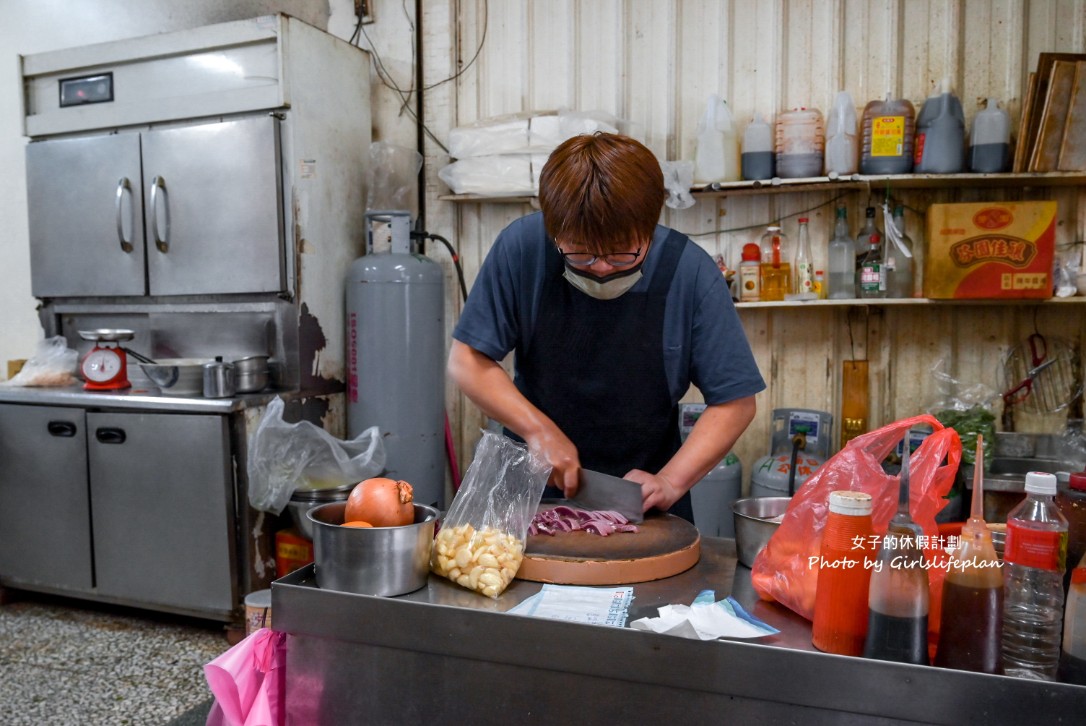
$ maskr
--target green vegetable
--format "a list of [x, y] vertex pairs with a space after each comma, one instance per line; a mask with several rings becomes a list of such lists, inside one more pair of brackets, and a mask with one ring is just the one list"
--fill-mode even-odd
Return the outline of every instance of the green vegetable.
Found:
[[985, 440], [983, 469], [988, 470], [994, 457], [995, 429], [995, 415], [980, 405], [975, 405], [967, 410], [947, 409], [934, 412], [936, 419], [945, 426], [956, 430], [961, 440], [963, 448], [962, 463], [975, 464], [975, 453], [978, 434], [982, 435]]

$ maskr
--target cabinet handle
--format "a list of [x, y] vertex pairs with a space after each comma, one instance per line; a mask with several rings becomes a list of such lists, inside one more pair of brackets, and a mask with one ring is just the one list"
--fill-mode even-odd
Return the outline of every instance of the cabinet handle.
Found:
[[[126, 253], [131, 253], [134, 249], [130, 238], [126, 238], [124, 234], [122, 214], [123, 216], [123, 199], [126, 192], [131, 199], [131, 186], [128, 178], [122, 177], [118, 182], [116, 194], [116, 218], [117, 234], [121, 249]], [[130, 205], [130, 227], [135, 228], [135, 214], [134, 205]]]
[[[160, 252], [167, 253], [169, 249], [169, 243], [170, 221], [168, 197], [164, 179], [162, 176], [155, 176], [152, 180], [150, 202], [152, 209], [152, 229], [155, 245]], [[163, 213], [165, 224], [165, 232], [160, 237], [158, 221], [158, 206], [157, 201], [160, 188], [163, 199]]]
[[98, 428], [96, 431], [96, 438], [100, 443], [107, 444], [123, 444], [126, 439], [126, 434], [123, 429], [110, 427], [108, 428]]
[[49, 421], [47, 425], [47, 430], [52, 436], [63, 437], [74, 437], [77, 432], [77, 428], [74, 423], [67, 421]]

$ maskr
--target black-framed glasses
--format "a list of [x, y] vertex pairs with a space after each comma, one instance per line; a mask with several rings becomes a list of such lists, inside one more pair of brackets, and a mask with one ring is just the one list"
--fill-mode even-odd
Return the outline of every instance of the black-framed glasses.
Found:
[[633, 252], [612, 253], [600, 256], [582, 252], [564, 252], [559, 248], [560, 253], [566, 262], [573, 266], [582, 267], [590, 266], [600, 259], [615, 267], [623, 267], [632, 265], [636, 262], [643, 248], [639, 246], [637, 250]]

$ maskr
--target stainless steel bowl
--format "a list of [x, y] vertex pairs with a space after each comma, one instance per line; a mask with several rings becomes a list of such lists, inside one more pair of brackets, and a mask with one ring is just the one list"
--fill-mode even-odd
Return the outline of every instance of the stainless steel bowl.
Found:
[[235, 370], [235, 390], [240, 393], [248, 393], [261, 391], [269, 385], [269, 355], [253, 355], [237, 359], [233, 363]]
[[414, 503], [415, 520], [413, 524], [397, 527], [352, 528], [342, 526], [346, 502], [333, 502], [314, 507], [306, 513], [314, 526], [314, 553], [316, 582], [320, 588], [367, 595], [392, 596], [405, 594], [425, 586], [429, 571], [429, 559], [439, 512], [435, 508]]
[[791, 501], [791, 497], [759, 497], [738, 499], [732, 504], [738, 560], [748, 568], [752, 567], [756, 557], [779, 527], [779, 520], [772, 521], [785, 513]]

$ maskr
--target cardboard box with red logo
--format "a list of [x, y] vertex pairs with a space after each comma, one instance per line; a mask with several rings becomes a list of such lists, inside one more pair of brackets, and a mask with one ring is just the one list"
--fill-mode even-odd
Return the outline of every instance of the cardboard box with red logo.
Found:
[[1055, 252], [1056, 201], [1034, 202], [960, 203], [930, 205], [927, 215], [927, 248], [924, 263], [923, 291], [925, 297], [934, 299], [1051, 298], [1053, 289], [1053, 264]]

